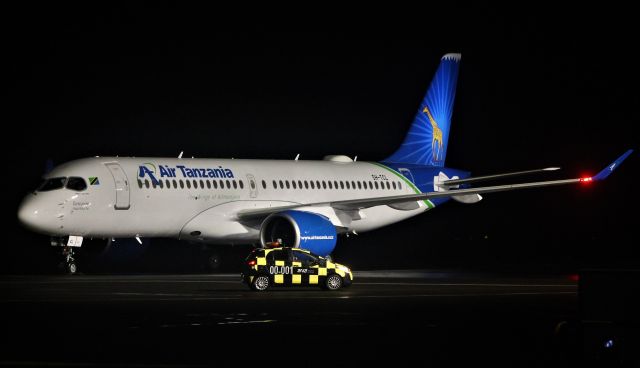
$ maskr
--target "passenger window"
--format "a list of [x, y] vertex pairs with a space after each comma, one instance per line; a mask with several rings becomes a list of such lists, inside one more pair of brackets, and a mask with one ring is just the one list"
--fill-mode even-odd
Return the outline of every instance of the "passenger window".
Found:
[[200, 188], [203, 189], [204, 189], [204, 185], [205, 187], [204, 182], [203, 180], [202, 180], [200, 180]]
[[[241, 180], [237, 181], [239, 182], [240, 189], [243, 189], [244, 187], [243, 181]], [[255, 190], [255, 185], [252, 181], [252, 186]]]
[[211, 182], [208, 180], [206, 181], [207, 189], [211, 189]]
[[338, 181], [334, 181], [334, 185], [335, 189], [338, 189], [339, 185], [338, 186]]
[[264, 180], [262, 180], [262, 183], [263, 189], [266, 189], [267, 187], [266, 181]]
[[237, 189], [237, 184], [236, 180], [232, 180], [233, 188], [236, 189]]
[[344, 182], [342, 181], [340, 181], [340, 188], [343, 189], [344, 189]]
[[80, 177], [69, 177], [66, 183], [66, 188], [69, 189], [76, 191], [82, 191], [86, 189], [87, 185], [84, 179]]
[[279, 181], [280, 189], [284, 189], [284, 185], [282, 180]]
[[350, 189], [350, 184], [347, 180], [345, 183], [346, 183], [346, 189]]
[[290, 184], [288, 180], [285, 181], [286, 187], [288, 189], [290, 189]]
[[359, 181], [357, 181], [357, 185], [358, 189], [362, 189], [361, 184], [361, 182]]
[[182, 179], [179, 180], [180, 188], [183, 189], [184, 189], [184, 183]]
[[356, 188], [356, 186], [355, 181], [351, 181], [351, 188], [355, 190]]
[[145, 179], [144, 185], [145, 183], [145, 188], [149, 189], [150, 185], [148, 179]]
[[214, 189], [217, 189], [218, 187], [217, 181], [213, 180], [212, 181], [212, 185]]
[[293, 189], [297, 189], [296, 181], [294, 179], [291, 184], [292, 184]]
[[328, 185], [329, 189], [333, 189], [332, 182], [330, 181], [328, 181]]
[[157, 181], [152, 181], [152, 187], [155, 189], [157, 186]]
[[401, 189], [402, 189], [402, 185], [401, 182], [398, 182], [398, 188]]
[[161, 188], [163, 188], [163, 183], [160, 179], [158, 182], [158, 186]]
[[174, 178], [173, 183], [173, 188], [176, 189], [178, 188], [177, 183], [177, 182]]
[[277, 189], [277, 183], [274, 179], [273, 181], [272, 185], [273, 183], [273, 188], [276, 189]]
[[298, 180], [298, 185], [299, 189], [302, 189], [303, 188], [302, 181], [300, 180]]
[[165, 180], [166, 188], [171, 188], [170, 181], [171, 180], [167, 179]]
[[327, 187], [326, 180], [325, 182], [323, 179], [322, 184], [323, 189], [326, 189]]
[[305, 180], [304, 183], [305, 189], [309, 189], [309, 185], [307, 180]]
[[230, 181], [227, 180], [226, 183], [227, 189], [231, 189], [231, 185]]
[[316, 185], [317, 189], [320, 189], [320, 181], [318, 180], [316, 180]]
[[315, 181], [310, 181], [310, 183], [311, 189], [315, 189], [314, 182]]
[[375, 188], [376, 190], [379, 189], [378, 182], [376, 182], [378, 181], [374, 182]]
[[137, 181], [139, 189], [140, 187], [141, 189], [143, 185], [141, 180], [139, 178]]

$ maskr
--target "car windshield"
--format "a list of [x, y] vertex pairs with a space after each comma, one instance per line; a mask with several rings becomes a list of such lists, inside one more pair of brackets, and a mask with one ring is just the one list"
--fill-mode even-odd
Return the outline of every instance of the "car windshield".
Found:
[[255, 257], [264, 257], [264, 249], [254, 249], [247, 257], [246, 259], [247, 261]]
[[60, 177], [56, 178], [51, 178], [45, 179], [45, 181], [39, 186], [37, 190], [38, 192], [42, 192], [60, 189], [63, 188], [66, 181], [66, 177]]

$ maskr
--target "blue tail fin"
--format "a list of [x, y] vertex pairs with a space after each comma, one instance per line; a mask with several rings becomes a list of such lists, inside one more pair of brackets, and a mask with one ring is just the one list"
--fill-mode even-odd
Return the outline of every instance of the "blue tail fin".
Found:
[[387, 158], [383, 162], [417, 164], [422, 165], [443, 167], [445, 161], [449, 131], [455, 96], [461, 54], [447, 54], [442, 57], [440, 65], [422, 102], [410, 129], [401, 146], [394, 154]]

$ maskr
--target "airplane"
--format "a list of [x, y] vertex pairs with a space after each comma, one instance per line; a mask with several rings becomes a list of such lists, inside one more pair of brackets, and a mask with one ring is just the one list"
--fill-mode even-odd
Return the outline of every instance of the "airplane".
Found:
[[484, 181], [558, 170], [554, 167], [471, 178], [469, 171], [446, 167], [445, 163], [461, 55], [451, 52], [444, 55], [402, 145], [390, 156], [381, 162], [365, 162], [342, 155], [331, 155], [317, 161], [293, 159], [288, 160], [202, 159], [155, 157], [94, 157], [75, 160], [56, 167], [45, 175], [43, 183], [23, 200], [18, 211], [19, 221], [30, 230], [52, 236], [52, 245], [62, 246], [67, 272], [76, 273], [73, 249], [81, 246], [84, 238], [135, 238], [142, 244], [141, 238], [164, 237], [211, 244], [273, 244], [303, 248], [321, 256], [330, 256], [337, 243], [338, 235], [371, 231], [424, 213], [452, 199], [467, 204], [480, 202], [481, 194], [510, 190], [602, 181], [633, 152], [628, 151], [593, 177], [477, 187], [471, 186]]

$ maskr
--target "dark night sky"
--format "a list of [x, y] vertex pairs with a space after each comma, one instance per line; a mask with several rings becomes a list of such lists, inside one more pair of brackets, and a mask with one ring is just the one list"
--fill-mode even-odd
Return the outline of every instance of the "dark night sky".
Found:
[[[378, 22], [307, 33], [281, 24], [275, 29], [237, 25], [222, 32], [202, 9], [145, 8], [101, 9], [56, 9], [15, 9], [4, 59], [10, 60], [8, 113], [3, 121], [16, 128], [13, 134], [5, 133], [4, 158], [15, 180], [5, 181], [9, 195], [3, 198], [3, 207], [12, 218], [23, 195], [36, 186], [48, 157], [57, 163], [92, 155], [173, 156], [184, 150], [186, 156], [290, 159], [300, 152], [303, 159], [319, 159], [326, 154], [358, 155], [359, 160], [380, 160], [392, 153], [402, 140], [442, 55], [448, 52], [462, 52], [462, 62], [447, 159], [448, 166], [467, 169], [476, 175], [557, 165], [563, 167], [562, 177], [593, 173], [630, 148], [638, 149], [638, 62], [634, 26], [615, 15], [576, 19], [558, 16], [555, 20], [526, 14], [500, 16], [495, 12], [470, 10], [418, 27], [380, 27]], [[589, 264], [601, 259], [639, 264], [637, 244], [631, 244], [638, 234], [637, 195], [631, 193], [638, 168], [637, 151], [607, 182], [589, 187], [556, 188], [486, 195], [480, 204], [468, 206], [452, 202], [427, 214], [341, 243], [336, 253], [357, 266], [404, 267], [427, 257], [432, 265], [459, 266], [474, 262], [543, 264], [552, 263]], [[23, 243], [35, 237], [18, 227], [11, 237]], [[373, 247], [381, 256], [360, 255]]]

